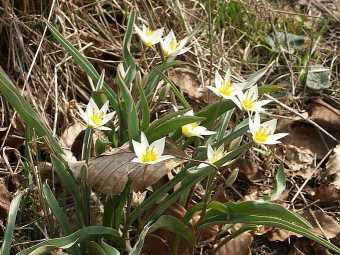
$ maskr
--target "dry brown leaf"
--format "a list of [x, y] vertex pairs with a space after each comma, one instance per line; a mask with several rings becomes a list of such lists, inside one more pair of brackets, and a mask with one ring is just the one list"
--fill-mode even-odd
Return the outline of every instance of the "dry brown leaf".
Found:
[[[320, 235], [324, 235], [329, 239], [331, 239], [337, 236], [340, 232], [340, 226], [336, 220], [332, 217], [326, 214], [322, 211], [321, 210], [317, 210], [313, 212], [312, 211], [313, 215], [309, 212], [304, 213], [303, 217], [309, 222], [312, 224], [314, 232]], [[316, 220], [320, 225], [322, 229], [322, 230], [317, 226]]]
[[77, 139], [80, 135], [85, 129], [86, 127], [80, 123], [78, 122], [77, 122], [72, 125], [66, 128], [62, 134], [60, 138], [60, 142], [65, 154], [65, 160], [70, 161], [76, 161], [76, 157], [74, 156], [72, 148], [77, 148], [79, 152], [74, 154], [79, 154], [81, 153], [82, 145], [82, 139]]
[[324, 247], [308, 239], [302, 238], [300, 239], [298, 239], [292, 246], [292, 247], [289, 252], [288, 255], [331, 255], [331, 253]]
[[5, 180], [2, 178], [0, 178], [0, 215], [7, 216], [9, 212], [11, 195], [7, 188], [5, 184]]
[[309, 114], [311, 119], [336, 136], [339, 136], [340, 132], [340, 110], [336, 108], [324, 101], [320, 99], [318, 99], [313, 101], [310, 105]]
[[334, 187], [340, 190], [340, 144], [334, 148], [333, 153], [330, 157], [326, 165], [327, 176], [328, 174], [332, 179], [330, 183], [330, 184], [334, 185]]
[[197, 100], [201, 100], [205, 101], [206, 94], [207, 90], [201, 87], [200, 88], [200, 84], [196, 77], [197, 77], [197, 74], [193, 71], [189, 69], [178, 68], [170, 71], [169, 72], [169, 78], [186, 94], [192, 99]]
[[[118, 194], [123, 191], [128, 179], [132, 179], [132, 187], [134, 191], [141, 191], [155, 183], [172, 169], [180, 163], [180, 160], [172, 159], [152, 165], [145, 166], [141, 164], [132, 162], [131, 161], [136, 155], [129, 150], [128, 145], [121, 146], [123, 147], [113, 149], [109, 152], [103, 154], [97, 158], [89, 160], [88, 171], [88, 184], [96, 191], [108, 194]], [[81, 168], [86, 165], [82, 160], [77, 162], [69, 162], [69, 166], [76, 178], [80, 178]]]
[[327, 154], [329, 149], [335, 146], [334, 141], [331, 140], [326, 136], [321, 137], [320, 131], [315, 127], [310, 124], [299, 120], [288, 123], [286, 130], [290, 133], [287, 137], [283, 139], [284, 144], [294, 146], [300, 149], [310, 150], [311, 154], [316, 156], [317, 159], [321, 159]]
[[340, 200], [340, 190], [335, 187], [334, 185], [327, 184], [323, 184], [321, 185], [315, 189], [315, 193], [313, 197], [316, 200], [320, 200], [320, 202], [335, 202], [339, 200]]
[[239, 175], [244, 176], [248, 179], [251, 180], [257, 179], [258, 175], [258, 168], [255, 162], [252, 161], [248, 159], [240, 159], [238, 160], [230, 166], [230, 169], [239, 169]]
[[250, 255], [252, 254], [250, 248], [253, 241], [253, 238], [252, 234], [248, 233], [243, 233], [228, 242], [223, 246], [216, 252], [216, 255]]

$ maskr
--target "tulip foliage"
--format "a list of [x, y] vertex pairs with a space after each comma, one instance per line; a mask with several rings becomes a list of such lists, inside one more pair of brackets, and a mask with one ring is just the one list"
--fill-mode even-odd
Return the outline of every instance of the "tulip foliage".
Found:
[[[88, 59], [63, 37], [53, 25], [46, 24], [54, 38], [94, 82], [98, 84], [84, 111], [82, 106], [78, 103], [79, 119], [87, 128], [83, 145], [83, 159], [86, 164], [91, 157], [91, 148], [93, 131], [101, 129], [111, 141], [110, 147], [119, 147], [128, 144], [135, 157], [130, 161], [141, 165], [145, 169], [160, 162], [178, 158], [182, 161], [171, 180], [135, 193], [132, 189], [129, 180], [120, 195], [102, 194], [104, 206], [103, 226], [94, 226], [89, 217], [90, 211], [91, 188], [83, 177], [87, 175], [86, 167], [81, 169], [80, 180], [75, 178], [69, 170], [68, 165], [57, 140], [38, 118], [30, 118], [30, 111], [34, 110], [17, 91], [5, 74], [0, 74], [0, 91], [29, 127], [42, 137], [51, 149], [51, 161], [61, 182], [68, 193], [72, 194], [75, 206], [78, 229], [70, 229], [66, 211], [48, 185], [44, 185], [44, 197], [61, 229], [60, 233], [36, 244], [18, 254], [41, 254], [57, 249], [65, 250], [70, 254], [83, 254], [90, 246], [98, 254], [140, 254], [146, 236], [162, 228], [174, 233], [176, 238], [185, 240], [194, 251], [199, 245], [201, 231], [212, 225], [219, 224], [223, 226], [222, 231], [234, 224], [242, 223], [247, 231], [253, 226], [265, 225], [285, 229], [311, 239], [325, 246], [334, 252], [340, 253], [340, 249], [312, 231], [311, 225], [298, 215], [268, 200], [221, 203], [212, 199], [213, 188], [221, 167], [226, 167], [256, 146], [268, 150], [288, 133], [275, 133], [277, 119], [271, 119], [261, 123], [269, 101], [260, 99], [263, 89], [255, 85], [268, 68], [263, 69], [241, 82], [233, 81], [230, 68], [215, 70], [215, 78], [208, 88], [219, 98], [216, 102], [194, 111], [180, 90], [167, 78], [167, 71], [182, 63], [175, 58], [190, 51], [190, 34], [179, 41], [172, 30], [163, 38], [165, 28], [153, 29], [145, 24], [136, 24], [136, 15], [133, 11], [129, 16], [122, 53], [123, 59], [117, 70], [113, 89], [97, 71]], [[132, 40], [141, 40], [148, 50], [154, 51], [155, 56], [159, 56], [159, 62], [143, 75], [130, 50]], [[166, 210], [176, 202], [184, 206], [189, 204], [193, 190], [198, 183], [207, 184], [203, 200], [188, 208], [183, 220], [166, 214]], [[158, 86], [166, 87], [177, 101], [176, 109], [154, 118], [153, 109], [156, 102], [164, 99], [164, 95], [159, 92]], [[15, 217], [22, 194], [19, 194], [12, 207], [6, 230], [6, 239], [2, 248], [3, 254], [8, 255], [11, 242], [7, 239], [13, 236]], [[167, 150], [167, 144], [175, 144], [178, 151], [191, 151], [181, 156]], [[235, 125], [230, 125], [233, 113], [243, 117]], [[143, 194], [142, 198], [133, 204], [133, 198], [138, 194]], [[217, 238], [215, 244], [215, 248], [221, 240]], [[198, 214], [199, 220], [191, 221]], [[160, 43], [159, 52], [155, 46]], [[118, 162], [111, 167], [119, 167]], [[277, 178], [280, 182], [284, 182], [283, 178]], [[285, 187], [282, 183], [278, 183], [279, 187]], [[118, 183], [111, 183], [112, 187]]]

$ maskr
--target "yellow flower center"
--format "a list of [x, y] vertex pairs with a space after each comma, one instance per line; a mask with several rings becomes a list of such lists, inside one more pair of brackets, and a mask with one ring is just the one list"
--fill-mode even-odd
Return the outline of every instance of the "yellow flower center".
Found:
[[232, 95], [233, 89], [233, 87], [230, 81], [224, 81], [222, 86], [218, 89], [219, 93], [223, 95], [223, 96], [227, 96], [227, 97]]
[[193, 132], [193, 128], [194, 130], [197, 126], [198, 128], [198, 123], [194, 122], [196, 123], [185, 124], [187, 125], [182, 126], [182, 132], [185, 137], [191, 137], [195, 135]]
[[262, 127], [260, 128], [255, 132], [254, 137], [254, 141], [258, 143], [266, 143], [264, 142], [268, 141], [269, 137], [269, 133], [267, 128]]
[[90, 119], [94, 125], [95, 126], [100, 126], [102, 125], [104, 113], [102, 112], [93, 112], [93, 113], [90, 117]]
[[245, 111], [250, 111], [254, 109], [254, 100], [252, 100], [252, 99], [248, 97], [249, 98], [245, 98], [242, 102], [242, 105], [243, 109], [247, 110]]
[[172, 53], [176, 51], [178, 46], [178, 42], [174, 39], [170, 41], [168, 47], [168, 48], [162, 50], [164, 50], [164, 54], [166, 58], [170, 56]]
[[210, 158], [209, 163], [214, 163], [221, 159], [223, 156], [223, 152], [222, 152], [218, 150], [219, 151], [214, 151], [214, 152], [211, 159]]
[[147, 29], [145, 33], [146, 35], [147, 36], [152, 37], [154, 34], [156, 32], [150, 29]]
[[144, 163], [148, 163], [154, 161], [158, 158], [158, 155], [155, 149], [153, 147], [149, 148], [151, 147], [147, 148], [142, 154], [141, 157], [141, 161]]

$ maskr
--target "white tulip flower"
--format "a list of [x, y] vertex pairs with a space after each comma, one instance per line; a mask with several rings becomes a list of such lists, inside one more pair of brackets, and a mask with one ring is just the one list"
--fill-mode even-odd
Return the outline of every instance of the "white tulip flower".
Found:
[[238, 107], [242, 110], [249, 112], [263, 112], [266, 110], [262, 107], [271, 102], [271, 100], [258, 100], [258, 89], [257, 85], [250, 87], [244, 94], [242, 91], [238, 91], [237, 94], [237, 99], [239, 99], [235, 102]]
[[250, 132], [252, 135], [253, 141], [258, 144], [266, 144], [268, 145], [281, 143], [278, 140], [288, 135], [288, 133], [280, 133], [274, 134], [277, 124], [277, 119], [273, 119], [265, 122], [261, 124], [260, 121], [260, 117], [259, 113], [255, 113], [254, 119], [253, 121], [250, 117], [249, 120], [249, 126]]
[[163, 53], [165, 58], [168, 59], [174, 58], [177, 56], [182, 54], [186, 52], [190, 49], [189, 47], [185, 47], [189, 39], [189, 37], [185, 37], [185, 38], [178, 42], [173, 31], [171, 30], [167, 36], [163, 39], [160, 41], [161, 47]]
[[91, 98], [86, 108], [86, 109], [85, 113], [79, 106], [78, 108], [81, 118], [84, 120], [88, 127], [95, 129], [104, 130], [112, 130], [108, 127], [103, 126], [114, 117], [115, 112], [109, 113], [107, 115], [107, 113], [109, 106], [109, 101], [106, 101], [100, 110], [98, 107], [92, 98]]
[[242, 87], [235, 86], [237, 85], [233, 83], [232, 83], [230, 78], [231, 74], [230, 73], [230, 69], [228, 69], [223, 79], [220, 74], [216, 70], [215, 77], [215, 82], [214, 86], [207, 86], [208, 90], [209, 89], [215, 94], [220, 97], [222, 97], [226, 99], [229, 99], [236, 103], [238, 101], [237, 100], [236, 96], [238, 92], [242, 91]]
[[[213, 164], [218, 161], [225, 156], [224, 146], [223, 145], [218, 148], [215, 150], [212, 148], [210, 144], [209, 144], [207, 148], [207, 162], [211, 164]], [[200, 168], [208, 166], [208, 164], [204, 163], [202, 163], [198, 165], [198, 168]]]
[[148, 165], [153, 164], [169, 159], [174, 158], [173, 156], [169, 155], [162, 155], [164, 151], [165, 143], [165, 137], [155, 141], [150, 145], [144, 133], [142, 131], [141, 134], [141, 143], [138, 142], [134, 140], [132, 140], [134, 151], [137, 157], [132, 160], [132, 162], [142, 163], [143, 164]]
[[141, 30], [138, 26], [134, 25], [136, 31], [140, 38], [147, 47], [151, 47], [160, 42], [162, 37], [164, 28], [153, 30], [147, 27], [143, 24]]
[[[195, 122], [194, 123], [190, 123], [183, 126], [182, 127], [182, 134], [186, 137], [195, 137], [195, 136], [203, 139], [203, 136], [206, 136], [211, 135], [217, 133], [214, 131], [210, 131], [206, 128], [202, 126], [199, 126], [199, 123]], [[194, 116], [194, 114], [192, 110], [191, 110], [184, 114], [184, 116]]]

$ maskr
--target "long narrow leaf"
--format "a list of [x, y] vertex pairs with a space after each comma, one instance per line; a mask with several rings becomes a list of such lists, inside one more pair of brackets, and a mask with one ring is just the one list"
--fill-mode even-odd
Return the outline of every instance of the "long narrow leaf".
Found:
[[[94, 67], [83, 54], [76, 49], [70, 42], [63, 37], [55, 27], [48, 23], [46, 23], [48, 28], [51, 32], [53, 36], [62, 46], [73, 58], [74, 60], [95, 83], [97, 83], [98, 82], [100, 78], [100, 74], [98, 73]], [[119, 106], [116, 93], [115, 93], [109, 85], [104, 81], [103, 82], [103, 87], [104, 91], [108, 98], [113, 108], [117, 111], [119, 110]]]
[[14, 198], [11, 203], [9, 211], [9, 215], [7, 221], [6, 229], [4, 235], [3, 243], [1, 249], [1, 255], [10, 255], [11, 247], [16, 218], [19, 208], [22, 196], [23, 196], [24, 192], [19, 192]]
[[111, 228], [99, 226], [90, 226], [81, 229], [77, 231], [70, 235], [61, 238], [49, 239], [31, 247], [20, 252], [16, 255], [34, 255], [45, 254], [49, 252], [58, 248], [61, 249], [67, 249], [80, 242], [89, 239], [89, 238], [104, 237], [104, 236], [112, 238], [122, 246], [123, 242], [117, 231]]

